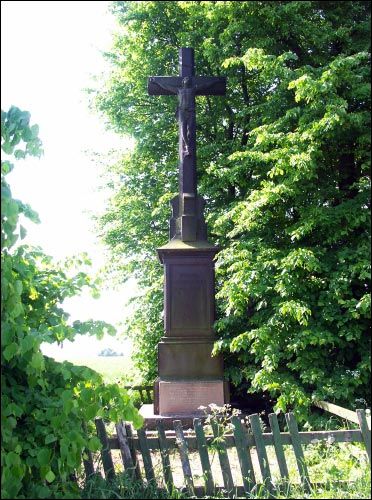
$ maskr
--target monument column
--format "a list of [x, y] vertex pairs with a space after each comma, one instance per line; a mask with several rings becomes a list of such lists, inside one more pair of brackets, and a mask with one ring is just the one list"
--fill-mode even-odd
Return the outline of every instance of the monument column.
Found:
[[160, 260], [164, 266], [165, 333], [158, 345], [158, 368], [157, 395], [154, 411], [161, 415], [198, 413], [198, 406], [212, 404], [223, 405], [225, 401], [224, 395], [223, 366], [221, 355], [211, 357], [214, 341], [213, 325], [215, 318], [214, 289], [214, 258], [218, 249], [205, 242], [183, 242], [179, 240], [174, 240], [157, 250]]
[[[222, 406], [227, 399], [223, 377], [223, 364], [221, 355], [211, 356], [215, 339], [213, 324], [215, 320], [214, 261], [218, 248], [207, 241], [207, 230], [203, 212], [205, 201], [197, 194], [196, 161], [196, 130], [195, 99], [196, 95], [225, 95], [226, 79], [222, 77], [196, 77], [194, 67], [194, 51], [190, 48], [181, 48], [179, 52], [180, 74], [176, 77], [149, 77], [148, 90], [150, 95], [178, 95], [179, 149], [179, 194], [171, 201], [172, 215], [170, 222], [170, 241], [158, 249], [158, 256], [164, 268], [164, 335], [158, 345], [158, 378], [155, 384], [155, 400], [152, 417], [192, 417], [203, 412], [197, 408], [213, 403]], [[146, 417], [150, 416], [148, 410], [142, 414]]]

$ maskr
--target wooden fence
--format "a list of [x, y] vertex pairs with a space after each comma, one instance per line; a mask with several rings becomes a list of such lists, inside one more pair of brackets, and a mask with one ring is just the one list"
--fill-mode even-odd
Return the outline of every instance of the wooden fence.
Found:
[[[96, 419], [97, 434], [102, 442], [101, 459], [106, 478], [115, 479], [115, 470], [111, 450], [120, 450], [124, 469], [128, 475], [137, 481], [156, 484], [156, 478], [152, 458], [155, 452], [159, 453], [161, 458], [163, 483], [170, 492], [175, 487], [170, 457], [170, 453], [177, 449], [182, 467], [184, 487], [190, 496], [212, 495], [218, 490], [225, 490], [225, 494], [228, 498], [232, 494], [239, 496], [251, 493], [259, 488], [265, 488], [269, 495], [275, 492], [278, 483], [288, 484], [289, 475], [284, 446], [290, 445], [293, 451], [301, 484], [306, 490], [310, 489], [312, 482], [305, 459], [303, 445], [325, 440], [332, 442], [364, 443], [369, 460], [371, 462], [371, 426], [364, 410], [353, 412], [325, 402], [320, 402], [318, 406], [359, 425], [359, 429], [326, 431], [299, 432], [293, 412], [285, 415], [288, 432], [280, 432], [276, 414], [269, 414], [270, 432], [262, 432], [260, 419], [257, 414], [248, 415], [249, 429], [237, 416], [231, 417], [232, 432], [220, 438], [220, 431], [217, 423], [212, 421], [211, 434], [206, 436], [201, 419], [195, 417], [193, 431], [184, 431], [180, 420], [174, 420], [174, 431], [166, 431], [161, 420], [157, 422], [157, 431], [152, 432], [141, 429], [135, 432], [130, 424], [120, 423], [116, 424], [116, 435], [108, 436], [104, 422]], [[217, 452], [224, 487], [216, 486], [212, 472], [210, 456], [211, 444], [218, 441]], [[243, 484], [234, 484], [227, 449], [236, 449]], [[204, 487], [195, 485], [190, 459], [190, 453], [198, 452], [201, 465]], [[278, 481], [273, 475], [267, 453], [267, 446], [273, 446], [280, 476]], [[95, 473], [91, 456], [84, 463], [87, 476]], [[252, 464], [252, 456], [259, 466]]]
[[144, 404], [152, 403], [154, 398], [153, 397], [153, 393], [154, 389], [153, 385], [137, 385], [135, 386], [125, 386], [123, 387], [124, 389], [134, 391], [138, 393], [140, 397], [141, 402]]

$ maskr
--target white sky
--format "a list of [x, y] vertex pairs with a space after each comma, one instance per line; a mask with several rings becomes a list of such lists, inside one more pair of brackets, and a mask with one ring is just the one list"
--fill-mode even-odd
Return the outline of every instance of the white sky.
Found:
[[[96, 270], [105, 263], [104, 250], [96, 238], [89, 214], [104, 210], [106, 194], [98, 189], [102, 182], [100, 176], [103, 167], [92, 161], [93, 152], [108, 154], [113, 148], [118, 154], [131, 145], [129, 140], [105, 130], [102, 119], [88, 110], [88, 97], [82, 89], [93, 86], [92, 76], [109, 70], [101, 52], [110, 48], [115, 21], [107, 9], [110, 1], [1, 1], [1, 88], [1, 107], [5, 110], [14, 105], [31, 113], [31, 123], [39, 124], [45, 155], [40, 159], [29, 159], [17, 162], [16, 167], [8, 178], [14, 196], [31, 205], [39, 214], [41, 221], [39, 225], [27, 224], [28, 233], [24, 243], [40, 245], [46, 253], [59, 259], [86, 251], [92, 259]], [[116, 325], [125, 320], [128, 310], [125, 305], [129, 297], [135, 295], [136, 289], [134, 281], [119, 289], [103, 291], [100, 299], [91, 299], [88, 293], [65, 302], [65, 307], [73, 319], [102, 319]], [[93, 356], [107, 346], [130, 353], [130, 342], [109, 338], [99, 342], [94, 339], [82, 337], [72, 344], [66, 341], [63, 349], [48, 345], [44, 350], [45, 354], [64, 359]]]

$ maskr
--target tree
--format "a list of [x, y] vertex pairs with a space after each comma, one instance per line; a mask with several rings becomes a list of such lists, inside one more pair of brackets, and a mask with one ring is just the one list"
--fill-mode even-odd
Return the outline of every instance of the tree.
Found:
[[217, 259], [218, 321], [216, 350], [224, 351], [226, 374], [235, 386], [254, 391], [265, 391], [275, 398], [277, 409], [293, 408], [304, 416], [312, 398], [326, 398], [351, 407], [369, 400], [370, 362], [369, 353], [370, 284], [369, 265], [369, 69], [370, 2], [269, 2], [115, 2], [113, 9], [121, 26], [110, 55], [113, 69], [110, 78], [96, 96], [96, 106], [107, 117], [113, 128], [136, 138], [136, 148], [111, 170], [112, 201], [101, 221], [101, 229], [123, 281], [134, 273], [144, 291], [128, 330], [137, 343], [137, 357], [148, 381], [155, 377], [156, 363], [155, 345], [162, 334], [162, 274], [154, 249], [167, 241], [168, 202], [177, 192], [177, 127], [173, 117], [175, 105], [169, 97], [150, 98], [146, 92], [147, 76], [177, 74], [177, 49], [182, 46], [195, 46], [198, 74], [228, 75], [228, 90], [226, 99], [198, 98], [198, 190], [207, 200], [207, 216], [211, 240], [223, 247]]
[[117, 352], [111, 348], [104, 348], [98, 355], [98, 356], [107, 357], [112, 357], [123, 356], [123, 353], [119, 352]]
[[8, 112], [1, 111], [2, 150], [9, 157], [1, 163], [1, 328], [2, 396], [1, 405], [2, 439], [2, 498], [76, 498], [80, 495], [77, 485], [70, 479], [74, 471], [80, 470], [84, 450], [97, 451], [100, 447], [99, 439], [92, 434], [93, 418], [101, 416], [116, 421], [120, 419], [132, 420], [138, 427], [142, 421], [127, 394], [115, 384], [104, 385], [101, 376], [93, 370], [66, 362], [60, 363], [43, 355], [40, 349], [41, 342], [61, 342], [66, 339], [72, 340], [79, 333], [101, 336], [106, 332], [115, 333], [112, 326], [100, 321], [75, 322], [71, 325], [68, 321], [68, 314], [60, 307], [64, 299], [78, 294], [83, 287], [95, 288], [95, 284], [82, 269], [86, 262], [82, 258], [70, 259], [65, 268], [59, 267], [38, 248], [32, 248], [26, 245], [15, 246], [16, 240], [25, 238], [25, 230], [19, 223], [20, 213], [37, 223], [37, 214], [27, 205], [13, 198], [6, 176], [13, 168], [12, 158], [20, 159], [30, 155], [38, 156], [42, 152], [37, 125], [30, 126], [30, 114], [12, 106]]

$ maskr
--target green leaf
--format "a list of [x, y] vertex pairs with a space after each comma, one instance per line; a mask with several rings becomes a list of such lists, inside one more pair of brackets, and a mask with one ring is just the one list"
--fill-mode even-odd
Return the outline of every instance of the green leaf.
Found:
[[27, 352], [33, 348], [36, 343], [36, 338], [29, 334], [20, 341], [20, 350], [21, 354], [23, 354]]
[[45, 440], [45, 444], [49, 444], [53, 442], [57, 441], [58, 438], [53, 434], [50, 434], [46, 436]]
[[18, 351], [18, 345], [14, 342], [13, 342], [4, 349], [3, 353], [4, 359], [5, 357], [6, 361], [10, 361], [15, 355]]
[[31, 129], [32, 138], [36, 138], [38, 136], [39, 132], [39, 126], [36, 124], [35, 124], [31, 126], [30, 131]]
[[9, 466], [15, 466], [19, 464], [20, 462], [20, 458], [18, 454], [12, 451], [8, 453], [7, 454], [5, 458], [6, 464]]
[[17, 159], [21, 159], [25, 158], [26, 155], [24, 151], [19, 149], [18, 149], [14, 151], [14, 157]]
[[87, 446], [90, 451], [95, 452], [101, 449], [101, 445], [100, 441], [98, 437], [94, 436], [95, 437], [90, 438]]
[[38, 352], [34, 353], [31, 359], [30, 366], [36, 370], [39, 371], [41, 371], [45, 369], [44, 357], [41, 352]]
[[50, 483], [54, 481], [55, 477], [56, 477], [52, 470], [48, 470], [50, 471], [45, 475], [45, 479]]
[[37, 453], [37, 460], [40, 465], [41, 466], [45, 466], [49, 465], [50, 460], [51, 456], [51, 450], [47, 448], [41, 448]]
[[13, 170], [14, 166], [11, 162], [7, 161], [2, 161], [1, 164], [1, 169], [2, 173], [4, 176], [11, 172]]
[[22, 294], [23, 286], [21, 281], [17, 280], [14, 283], [14, 287], [16, 291], [19, 294], [17, 295], [21, 295]]
[[4, 153], [8, 154], [12, 154], [14, 147], [9, 143], [11, 142], [4, 142], [1, 146], [4, 152]]

